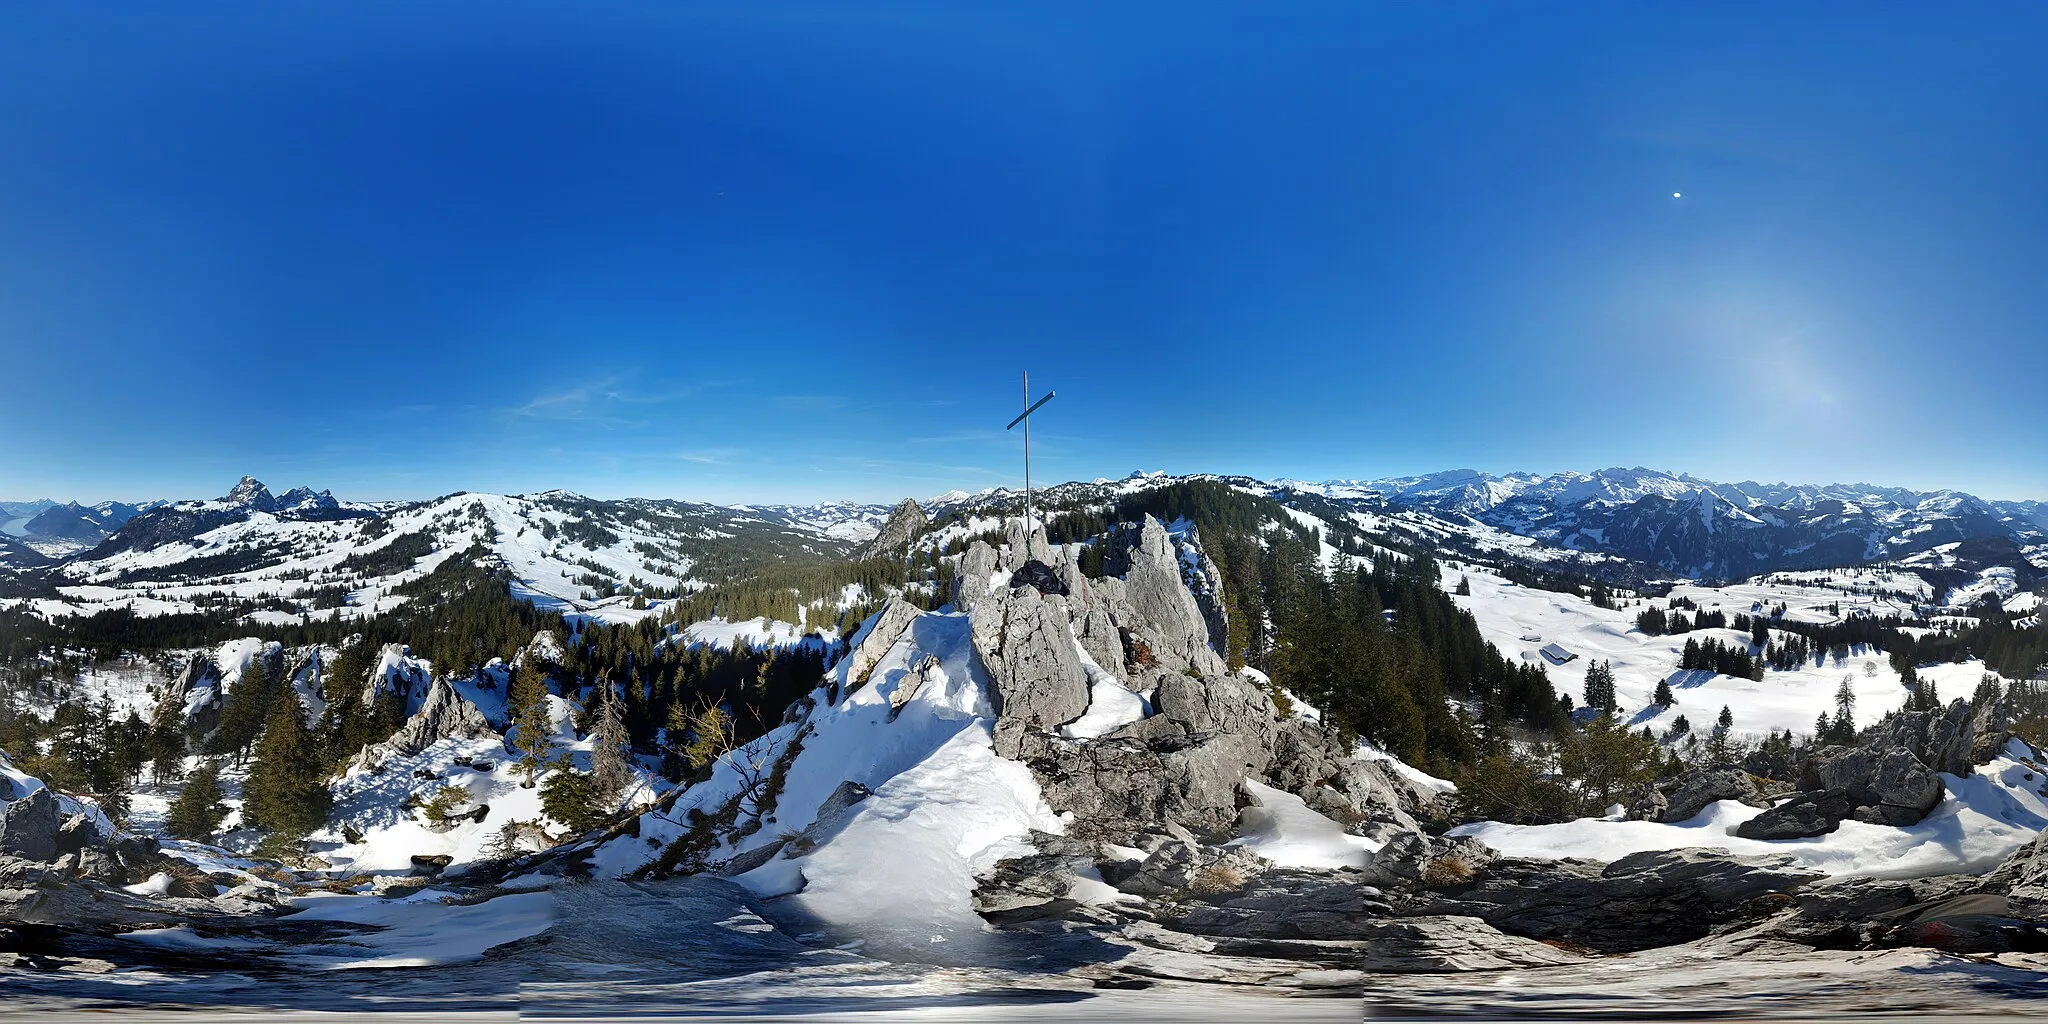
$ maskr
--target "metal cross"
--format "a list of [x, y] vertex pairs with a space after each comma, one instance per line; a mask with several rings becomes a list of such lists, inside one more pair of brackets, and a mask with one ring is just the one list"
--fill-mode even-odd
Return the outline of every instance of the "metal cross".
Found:
[[1023, 393], [1025, 408], [1023, 412], [1009, 423], [1006, 430], [1015, 428], [1021, 422], [1024, 426], [1026, 505], [1025, 560], [1029, 561], [1032, 556], [1030, 545], [1035, 531], [1032, 506], [1032, 491], [1029, 465], [1030, 449], [1029, 415], [1055, 397], [1056, 392], [1049, 392], [1035, 403], [1031, 401], [1028, 370], [1023, 374]]

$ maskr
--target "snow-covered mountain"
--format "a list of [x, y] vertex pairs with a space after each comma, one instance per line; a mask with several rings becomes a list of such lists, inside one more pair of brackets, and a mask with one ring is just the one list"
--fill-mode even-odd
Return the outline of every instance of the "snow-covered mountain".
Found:
[[[275, 496], [261, 481], [246, 476], [225, 497], [142, 508], [102, 539], [56, 551], [0, 540], [0, 598], [28, 599], [33, 608], [50, 615], [123, 607], [145, 615], [195, 611], [210, 602], [240, 603], [256, 621], [371, 615], [405, 600], [397, 591], [460, 556], [506, 572], [516, 593], [548, 607], [630, 617], [635, 597], [660, 598], [690, 591], [763, 565], [840, 559], [875, 532], [889, 507], [847, 503], [731, 507], [670, 499], [599, 500], [560, 490], [534, 495], [454, 494], [424, 502], [354, 503], [303, 486]], [[51, 518], [72, 506], [58, 506], [42, 514]]]
[[1952, 490], [1924, 492], [1865, 484], [1804, 485], [1718, 482], [1637, 467], [1548, 474], [1520, 473], [1498, 476], [1465, 470], [1410, 477], [1294, 485], [1335, 499], [1424, 512], [1451, 522], [1477, 522], [1562, 548], [1611, 554], [1692, 578], [1738, 579], [1763, 572], [1848, 565], [1899, 558], [1971, 539], [1994, 537], [2033, 547], [2048, 539], [2048, 509], [2039, 502], [1995, 502]]

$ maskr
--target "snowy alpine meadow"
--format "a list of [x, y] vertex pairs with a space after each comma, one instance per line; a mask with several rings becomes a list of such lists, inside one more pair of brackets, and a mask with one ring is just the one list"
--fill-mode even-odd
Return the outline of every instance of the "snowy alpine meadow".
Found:
[[[47, 1011], [126, 1004], [356, 1014], [706, 1015], [950, 1015], [974, 1019], [1331, 1020], [1517, 1003], [1614, 1009], [1641, 996], [1613, 978], [1659, 977], [1663, 1011], [1738, 1013], [1758, 999], [1803, 1014], [1849, 1005], [1814, 977], [1835, 972], [1919, 1008], [1989, 988], [2018, 1011], [2044, 968], [2048, 805], [2039, 591], [2048, 567], [2032, 525], [1993, 545], [1887, 520], [1913, 551], [1870, 542], [1856, 562], [1816, 567], [1797, 551], [1750, 577], [1717, 579], [1530, 525], [1529, 493], [1577, 497], [1579, 519], [1696, 498], [1704, 484], [1627, 475], [1491, 481], [1456, 504], [1419, 482], [1314, 484], [1152, 474], [1044, 487], [1029, 535], [1013, 491], [956, 492], [895, 506], [742, 507], [481, 494], [386, 506], [272, 498], [253, 480], [222, 501], [159, 503], [55, 563], [10, 568], [0, 869], [8, 998]], [[1517, 500], [1514, 524], [1475, 514]]]

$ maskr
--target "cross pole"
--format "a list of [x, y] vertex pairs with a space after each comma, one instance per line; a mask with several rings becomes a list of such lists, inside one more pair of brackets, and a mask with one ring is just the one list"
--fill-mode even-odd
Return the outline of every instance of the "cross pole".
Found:
[[1005, 430], [1013, 429], [1021, 422], [1024, 426], [1026, 505], [1025, 561], [1029, 561], [1032, 556], [1030, 545], [1035, 531], [1032, 506], [1032, 491], [1029, 466], [1030, 444], [1029, 415], [1055, 397], [1056, 393], [1050, 391], [1035, 403], [1031, 401], [1028, 370], [1023, 375], [1023, 395], [1025, 406], [1024, 411], [1009, 423]]

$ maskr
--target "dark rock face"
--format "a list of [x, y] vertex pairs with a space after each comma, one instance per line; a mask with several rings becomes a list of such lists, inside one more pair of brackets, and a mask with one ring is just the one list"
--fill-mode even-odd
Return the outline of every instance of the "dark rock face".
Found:
[[1811, 756], [1802, 772], [1798, 787], [1803, 791], [1843, 790], [1853, 808], [1850, 816], [1860, 820], [1893, 825], [1909, 825], [1919, 822], [1940, 800], [1944, 791], [1941, 781], [1908, 749], [1899, 745], [1886, 747], [1830, 748]]
[[1268, 871], [1239, 889], [1194, 897], [1193, 909], [1168, 923], [1175, 929], [1193, 934], [1243, 938], [1286, 939], [1349, 939], [1362, 937], [1361, 926], [1391, 913], [1379, 890], [1364, 884], [1357, 872], [1281, 871]]
[[1735, 834], [1743, 838], [1765, 840], [1808, 838], [1834, 832], [1848, 816], [1851, 809], [1847, 791], [1843, 790], [1803, 792], [1736, 827]]
[[1877, 727], [1877, 745], [1901, 747], [1911, 752], [1923, 765], [1932, 770], [1966, 777], [1971, 774], [1974, 761], [1975, 733], [1975, 718], [1968, 703], [1958, 698], [1940, 712], [1900, 711], [1887, 716]]
[[1715, 924], [1735, 916], [1746, 903], [1764, 895], [1792, 893], [1821, 877], [1797, 868], [1789, 857], [1734, 857], [1716, 848], [1643, 852], [1606, 864], [1576, 860], [1541, 862], [1510, 860], [1495, 862], [1475, 883], [1441, 893], [1409, 893], [1399, 905], [1403, 915], [1477, 916], [1505, 933], [1539, 939], [1565, 940], [1610, 953], [1636, 951], [1704, 937]]

